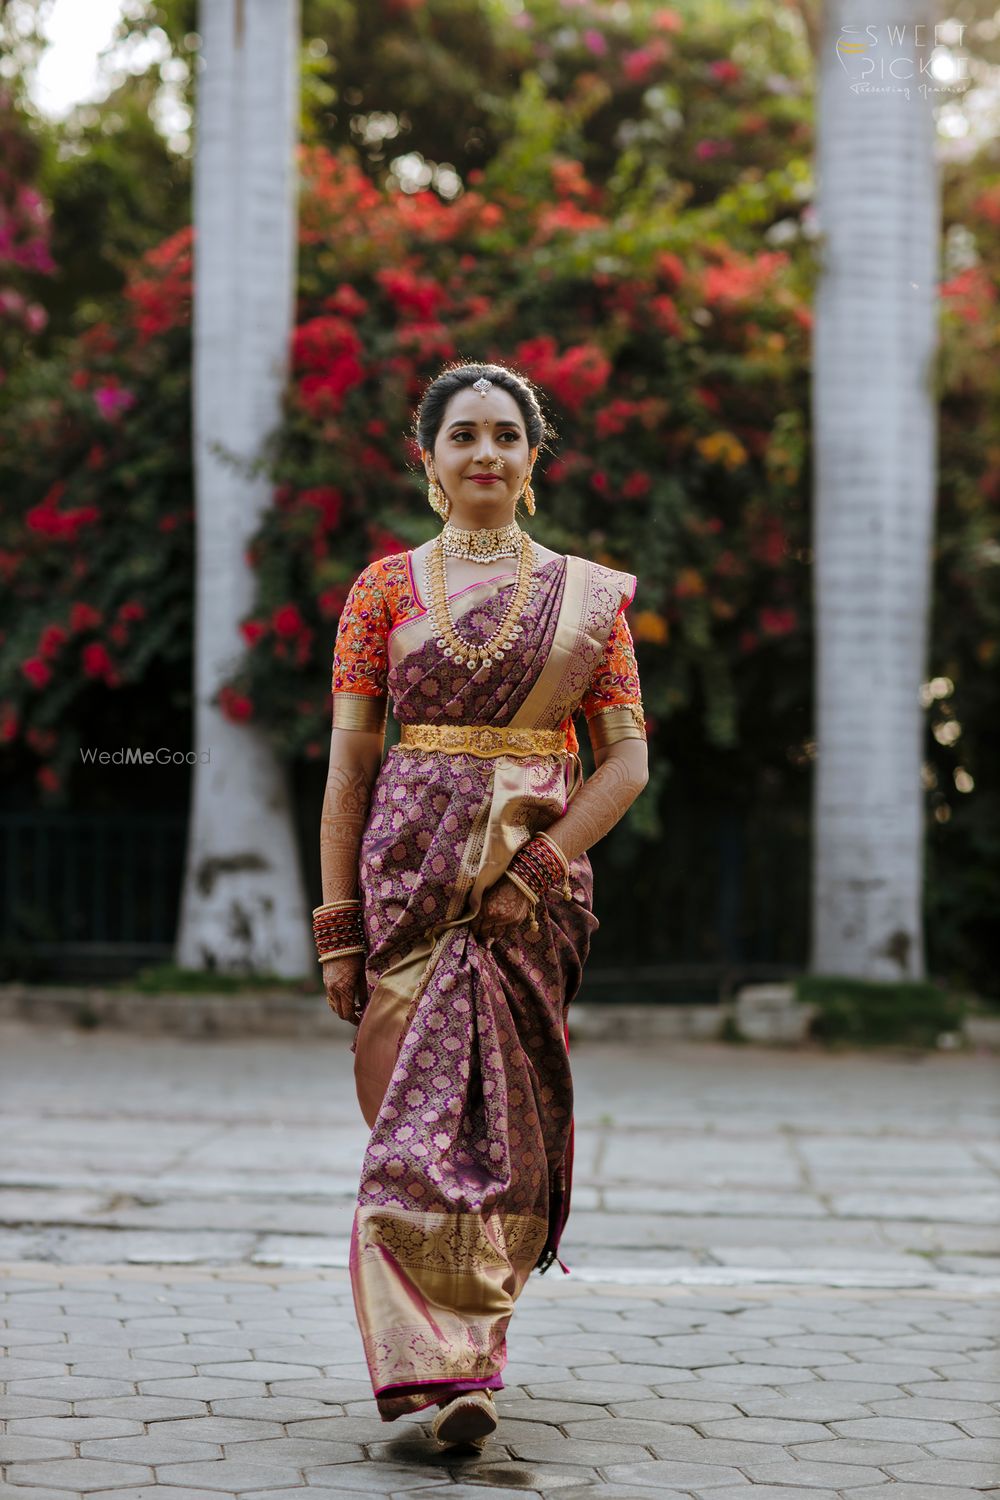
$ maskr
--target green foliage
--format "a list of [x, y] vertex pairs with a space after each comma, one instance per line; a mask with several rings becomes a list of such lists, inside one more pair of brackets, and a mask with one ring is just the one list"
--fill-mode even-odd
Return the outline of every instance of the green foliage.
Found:
[[960, 1032], [965, 1009], [964, 999], [931, 983], [878, 983], [840, 976], [810, 975], [799, 978], [796, 984], [796, 996], [799, 1001], [815, 1005], [817, 1012], [810, 1029], [811, 1036], [833, 1043], [870, 1044], [902, 1044], [933, 1048], [942, 1033]]
[[272, 975], [232, 975], [206, 971], [193, 971], [170, 964], [164, 964], [145, 969], [121, 981], [118, 987], [127, 991], [151, 995], [174, 994], [201, 994], [236, 995], [261, 991], [315, 995], [320, 984], [316, 976], [304, 976], [299, 982]]

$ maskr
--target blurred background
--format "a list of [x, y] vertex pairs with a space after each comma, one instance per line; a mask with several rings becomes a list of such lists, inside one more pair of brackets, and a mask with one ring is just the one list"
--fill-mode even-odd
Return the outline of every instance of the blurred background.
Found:
[[[638, 573], [630, 612], [647, 712], [651, 773], [648, 790], [592, 855], [600, 921], [582, 998], [715, 1002], [746, 980], [787, 979], [832, 968], [816, 961], [818, 633], [815, 306], [825, 261], [815, 159], [823, 139], [823, 66], [844, 69], [838, 20], [811, 3], [661, 5], [621, 0], [303, 0], [300, 14], [281, 0], [272, 17], [295, 42], [294, 297], [276, 422], [257, 422], [258, 452], [231, 443], [249, 485], [266, 488], [242, 549], [249, 589], [210, 698], [219, 723], [268, 747], [284, 783], [306, 905], [320, 900], [317, 835], [328, 748], [330, 662], [340, 608], [361, 567], [437, 532], [409, 428], [422, 388], [447, 359], [507, 359], [541, 385], [558, 438], [538, 464], [533, 533], [542, 544]], [[265, 44], [252, 2], [9, 0], [0, 9], [0, 752], [1, 979], [182, 983], [192, 964], [175, 962], [198, 747], [194, 734], [196, 483], [192, 413], [194, 203], [198, 120], [217, 76], [202, 37], [213, 8], [236, 58]], [[927, 143], [934, 365], [917, 369], [905, 339], [888, 349], [904, 380], [924, 381], [937, 447], [922, 463], [933, 543], [914, 537], [908, 566], [928, 572], [927, 610], [900, 626], [910, 643], [928, 639], [911, 736], [923, 842], [902, 883], [918, 892], [923, 931], [894, 967], [849, 952], [831, 967], [860, 979], [924, 983], [1000, 1005], [990, 937], [1000, 905], [998, 750], [1000, 410], [1000, 154], [997, 129], [1000, 22], [972, 3], [942, 17], [936, 76], [946, 83], [960, 55], [967, 77], [930, 104]], [[249, 74], [248, 94], [217, 149], [248, 157], [275, 101]], [[846, 683], [875, 741], [896, 733], [870, 683]], [[99, 764], [94, 754], [126, 747], [170, 752], [164, 765]], [[872, 355], [860, 338], [837, 367], [847, 386]], [[878, 457], [859, 441], [840, 498]], [[212, 263], [221, 298], [245, 284], [221, 257]], [[204, 967], [267, 979], [268, 964], [218, 961]], [[864, 136], [857, 137], [850, 167], [863, 178]], [[254, 324], [253, 301], [229, 314]]]

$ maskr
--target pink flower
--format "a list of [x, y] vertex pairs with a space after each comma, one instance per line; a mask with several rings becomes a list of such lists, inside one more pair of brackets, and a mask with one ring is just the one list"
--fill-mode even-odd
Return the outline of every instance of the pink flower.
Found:
[[728, 59], [722, 59], [712, 62], [709, 66], [709, 73], [716, 81], [724, 83], [736, 83], [742, 76], [742, 69], [735, 63]]
[[589, 28], [583, 32], [583, 42], [588, 51], [595, 56], [605, 56], [608, 50], [608, 44], [604, 34], [595, 28]]
[[135, 397], [133, 393], [121, 387], [109, 384], [94, 388], [94, 399], [102, 416], [109, 420], [112, 420], [135, 404]]

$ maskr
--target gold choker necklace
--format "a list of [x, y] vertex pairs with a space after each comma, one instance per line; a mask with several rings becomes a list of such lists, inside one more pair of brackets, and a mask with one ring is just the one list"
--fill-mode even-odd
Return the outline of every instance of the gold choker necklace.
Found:
[[526, 534], [515, 520], [503, 527], [464, 530], [446, 521], [438, 539], [444, 554], [451, 557], [487, 563], [508, 556], [518, 556], [521, 550], [522, 539]]
[[474, 671], [487, 662], [502, 660], [506, 652], [523, 632], [521, 616], [537, 590], [537, 578], [533, 569], [534, 545], [527, 533], [521, 532], [517, 577], [510, 602], [501, 622], [484, 642], [471, 642], [459, 635], [452, 617], [447, 592], [443, 546], [440, 535], [432, 544], [428, 558], [428, 574], [430, 585], [430, 615], [437, 632], [437, 645], [454, 665], [467, 666]]

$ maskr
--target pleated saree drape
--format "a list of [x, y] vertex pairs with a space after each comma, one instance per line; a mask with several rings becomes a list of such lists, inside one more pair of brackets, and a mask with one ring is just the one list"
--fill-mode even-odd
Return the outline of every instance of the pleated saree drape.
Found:
[[[376, 778], [360, 850], [360, 880], [367, 943], [365, 1008], [354, 1043], [356, 1090], [370, 1132], [351, 1235], [350, 1272], [356, 1312], [379, 1411], [386, 1421], [428, 1406], [461, 1388], [502, 1388], [506, 1328], [531, 1269], [553, 1263], [568, 1212], [572, 1177], [573, 1096], [566, 1015], [580, 984], [594, 929], [592, 871], [586, 853], [570, 863], [571, 897], [550, 889], [538, 905], [539, 932], [508, 926], [489, 948], [469, 929], [483, 898], [522, 843], [560, 818], [583, 777], [578, 756], [491, 754], [489, 729], [555, 729], [578, 707], [622, 604], [635, 590], [635, 577], [576, 557], [559, 557], [536, 570], [537, 589], [522, 618], [523, 631], [506, 655], [471, 672], [444, 657], [428, 613], [400, 623], [390, 632], [388, 688], [399, 723], [480, 726], [480, 753], [391, 747]], [[468, 639], [486, 639], [503, 617], [513, 585], [484, 579], [452, 599], [457, 626]]]

